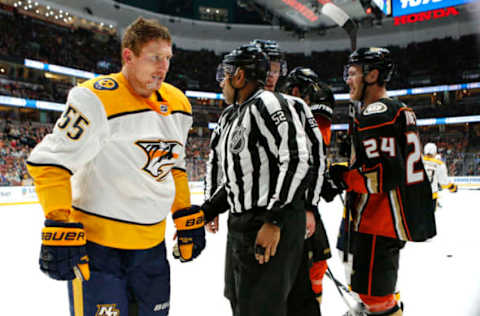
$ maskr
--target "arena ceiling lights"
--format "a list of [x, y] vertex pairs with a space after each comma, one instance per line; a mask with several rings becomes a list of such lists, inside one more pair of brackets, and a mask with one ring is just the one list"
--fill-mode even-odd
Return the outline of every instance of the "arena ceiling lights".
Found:
[[35, 1], [29, 0], [0, 0], [0, 3], [16, 8], [18, 12], [38, 19], [45, 20], [60, 25], [70, 27], [80, 27], [95, 31], [100, 31], [104, 33], [113, 34], [117, 33], [116, 24], [112, 21], [103, 21], [100, 19], [76, 12], [68, 10], [66, 7], [42, 0]]

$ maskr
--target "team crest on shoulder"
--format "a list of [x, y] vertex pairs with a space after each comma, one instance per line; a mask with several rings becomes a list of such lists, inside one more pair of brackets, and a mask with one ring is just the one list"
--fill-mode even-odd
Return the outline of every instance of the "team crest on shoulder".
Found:
[[139, 140], [134, 143], [141, 148], [147, 156], [147, 162], [142, 169], [158, 181], [162, 181], [170, 171], [181, 152], [183, 145], [176, 141], [154, 140]]
[[388, 108], [384, 103], [380, 102], [377, 102], [370, 104], [364, 109], [362, 113], [364, 116], [381, 113], [386, 112]]
[[110, 78], [104, 78], [100, 79], [94, 83], [94, 88], [98, 90], [114, 90], [118, 88], [118, 84], [114, 79]]

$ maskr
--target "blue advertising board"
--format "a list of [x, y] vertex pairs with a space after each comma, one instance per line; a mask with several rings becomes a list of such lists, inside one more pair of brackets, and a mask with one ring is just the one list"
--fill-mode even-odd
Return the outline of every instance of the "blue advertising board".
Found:
[[428, 11], [450, 7], [459, 5], [475, 1], [476, 0], [392, 0], [392, 6], [393, 16], [399, 16]]

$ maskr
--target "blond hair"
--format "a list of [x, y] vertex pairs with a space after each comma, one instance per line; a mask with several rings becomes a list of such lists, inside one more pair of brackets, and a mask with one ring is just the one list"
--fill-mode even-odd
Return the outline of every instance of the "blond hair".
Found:
[[170, 34], [168, 28], [159, 23], [157, 20], [151, 19], [147, 19], [140, 17], [128, 26], [123, 36], [122, 41], [122, 51], [126, 48], [132, 50], [135, 56], [139, 56], [142, 49], [144, 45], [152, 40], [161, 39], [166, 41], [170, 43], [172, 42]]

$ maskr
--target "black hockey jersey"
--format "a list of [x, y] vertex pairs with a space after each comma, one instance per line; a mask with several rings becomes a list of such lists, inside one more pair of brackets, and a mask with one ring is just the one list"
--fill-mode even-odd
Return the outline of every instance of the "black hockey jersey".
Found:
[[350, 162], [351, 169], [344, 177], [349, 192], [347, 196], [350, 200], [352, 205], [353, 229], [360, 232], [384, 236], [407, 241], [423, 241], [434, 236], [436, 232], [431, 187], [423, 165], [421, 154], [422, 146], [417, 131], [415, 114], [412, 109], [400, 102], [389, 99], [382, 99], [362, 108], [355, 116], [352, 135], [353, 139], [352, 150]]

